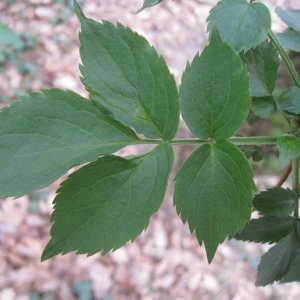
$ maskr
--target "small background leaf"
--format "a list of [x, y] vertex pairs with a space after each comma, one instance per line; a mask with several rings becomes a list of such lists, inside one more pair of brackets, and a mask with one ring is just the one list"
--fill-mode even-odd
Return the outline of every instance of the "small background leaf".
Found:
[[277, 105], [279, 110], [280, 110], [283, 115], [289, 118], [295, 118], [299, 116], [300, 114], [300, 88], [296, 87], [291, 87], [282, 92], [281, 94], [277, 100]]
[[275, 10], [275, 11], [277, 14], [282, 20], [284, 22], [290, 27], [300, 33], [300, 10], [295, 10], [291, 9], [289, 10], [285, 10], [281, 8], [277, 7]]
[[264, 215], [281, 216], [289, 216], [294, 210], [296, 206], [298, 198], [297, 194], [293, 191], [289, 189], [277, 188], [272, 188], [255, 195], [253, 201], [253, 206], [259, 213]]
[[256, 283], [257, 286], [265, 286], [274, 282], [282, 279], [291, 263], [295, 258], [300, 246], [299, 239], [295, 230], [294, 232], [274, 246], [266, 253], [263, 255], [258, 267], [258, 271]]
[[0, 198], [10, 196], [18, 197], [32, 191], [46, 187], [63, 175], [72, 167], [97, 159], [100, 155], [112, 153], [128, 145], [135, 143], [139, 140], [133, 131], [107, 116], [91, 101], [83, 98], [73, 92], [56, 89], [42, 90], [43, 93], [32, 93], [27, 96], [20, 97], [20, 101], [15, 101], [8, 107], [1, 109], [0, 117]]
[[277, 80], [277, 76], [279, 65], [279, 59], [277, 50], [274, 47], [271, 42], [264, 41], [255, 48], [250, 50], [245, 53], [240, 54], [242, 60], [247, 67], [249, 73], [250, 79], [250, 89], [252, 97], [265, 97], [271, 95], [275, 87]]
[[245, 226], [241, 232], [236, 234], [234, 238], [239, 240], [246, 241], [261, 243], [272, 243], [277, 242], [291, 233], [295, 230], [296, 226], [296, 219], [292, 217], [264, 216], [258, 219], [253, 219], [247, 224]]
[[239, 128], [243, 123], [248, 115], [250, 104], [249, 78], [245, 68], [242, 63], [240, 58], [226, 42], [222, 41], [216, 29], [212, 35], [210, 43], [204, 50], [200, 57], [197, 53], [191, 64], [188, 64], [182, 78], [182, 83], [180, 89], [180, 101], [183, 118], [193, 134], [200, 138], [206, 139], [211, 138], [215, 140], [223, 140], [232, 136]]
[[277, 140], [277, 147], [279, 151], [279, 163], [281, 168], [282, 168], [286, 167], [291, 159], [300, 156], [300, 138], [293, 135], [291, 135], [287, 134], [287, 135], [280, 136]]
[[267, 39], [267, 35], [271, 29], [271, 17], [268, 9], [264, 4], [255, 2], [250, 3], [246, 0], [222, 0], [214, 7], [213, 7], [207, 20], [208, 22], [208, 31], [211, 33], [215, 25], [218, 29], [223, 40], [224, 39], [238, 52], [244, 51], [245, 52], [255, 47], [263, 41]]
[[100, 251], [104, 254], [111, 250], [115, 250], [122, 246], [129, 240], [133, 241], [148, 225], [150, 216], [158, 210], [164, 198], [170, 173], [172, 168], [174, 158], [172, 147], [167, 143], [142, 156], [137, 156], [127, 159], [115, 156], [106, 156], [83, 167], [69, 176], [67, 180], [63, 182], [54, 201], [54, 211], [51, 217], [54, 224], [51, 230], [52, 237], [45, 249], [42, 256], [42, 261], [60, 253], [64, 254], [78, 249], [77, 253], [92, 255]]
[[277, 37], [279, 41], [285, 49], [291, 50], [296, 52], [300, 52], [300, 33], [290, 30], [284, 31], [286, 32], [276, 34]]
[[156, 5], [162, 2], [164, 0], [145, 0], [142, 8], [137, 11], [137, 13], [138, 13], [145, 9]]
[[269, 96], [265, 97], [253, 97], [251, 103], [251, 109], [253, 113], [261, 118], [265, 118], [266, 119], [273, 115], [273, 113], [275, 113], [277, 109], [276, 105], [276, 101], [274, 97], [272, 96]]
[[251, 158], [252, 156], [253, 161], [257, 162], [261, 160], [262, 160], [263, 156], [263, 149], [260, 147], [256, 145], [244, 145], [242, 146], [238, 146], [239, 149], [245, 154], [246, 158]]
[[255, 189], [251, 167], [244, 155], [237, 147], [228, 141], [223, 141], [210, 145], [206, 144], [196, 149], [183, 164], [177, 174], [175, 180], [174, 204], [184, 223], [188, 221], [191, 232], [195, 231], [200, 245], [204, 242], [207, 254], [208, 261], [211, 262], [219, 244], [223, 242], [226, 237], [232, 237], [236, 232], [244, 227], [245, 222], [250, 220], [252, 196]]
[[154, 47], [150, 46], [147, 40], [130, 29], [118, 23], [116, 27], [105, 20], [102, 24], [86, 18], [75, 1], [75, 9], [81, 24], [80, 42], [81, 44], [80, 53], [83, 65], [80, 69], [83, 76], [82, 82], [90, 93], [90, 97], [111, 112], [115, 118], [128, 127], [132, 127], [138, 132], [149, 138], [161, 138], [165, 140], [171, 140], [176, 134], [179, 121], [179, 107], [178, 92], [174, 77], [170, 72], [163, 57], [158, 55]]

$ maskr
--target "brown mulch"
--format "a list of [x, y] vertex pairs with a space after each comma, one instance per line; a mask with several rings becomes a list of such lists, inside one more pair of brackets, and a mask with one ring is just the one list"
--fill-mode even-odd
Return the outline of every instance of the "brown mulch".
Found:
[[[208, 266], [204, 248], [199, 246], [195, 236], [190, 234], [187, 224], [183, 225], [172, 204], [173, 174], [170, 179], [169, 189], [164, 204], [157, 214], [152, 217], [148, 229], [134, 243], [130, 243], [118, 250], [105, 256], [99, 254], [89, 257], [72, 253], [40, 263], [41, 254], [50, 237], [50, 225], [49, 220], [52, 210], [52, 201], [59, 183], [55, 183], [43, 193], [22, 197], [18, 199], [1, 199], [0, 222], [0, 300], [55, 299], [77, 299], [74, 284], [87, 281], [91, 283], [93, 299], [114, 300], [128, 299], [163, 300], [218, 299], [222, 300], [281, 299], [300, 299], [300, 290], [297, 283], [281, 285], [276, 284], [263, 288], [255, 286], [256, 269], [261, 256], [270, 246], [243, 243], [232, 240], [224, 243], [219, 248], [212, 264]], [[5, 95], [13, 96], [13, 90], [30, 81], [32, 91], [37, 91], [42, 88], [55, 87], [73, 90], [83, 95], [87, 95], [79, 79], [78, 62], [80, 62], [78, 37], [79, 23], [74, 14], [57, 24], [53, 24], [53, 20], [65, 11], [65, 6], [58, 1], [44, 0], [21, 0], [9, 5], [3, 0], [0, 4], [0, 20], [18, 32], [30, 32], [36, 39], [37, 47], [25, 53], [24, 58], [35, 63], [39, 69], [34, 76], [22, 76], [13, 65], [6, 65], [5, 73], [0, 74], [0, 88]], [[191, 60], [197, 51], [201, 51], [207, 42], [206, 27], [205, 21], [212, 6], [217, 0], [165, 0], [161, 5], [144, 11], [137, 15], [134, 13], [142, 6], [142, 1], [124, 0], [85, 0], [84, 10], [86, 15], [97, 20], [105, 19], [113, 23], [120, 22], [145, 36], [166, 59], [179, 84], [187, 60]], [[296, 0], [270, 0], [264, 1], [273, 13], [276, 6], [300, 8], [300, 3]], [[177, 149], [177, 161], [175, 170], [190, 152], [191, 148]], [[145, 152], [147, 148], [127, 147], [119, 154], [128, 155]], [[276, 15], [272, 13], [274, 30], [278, 31], [285, 27]], [[180, 129], [180, 136], [190, 135], [183, 124]], [[33, 196], [46, 197], [33, 206]]]

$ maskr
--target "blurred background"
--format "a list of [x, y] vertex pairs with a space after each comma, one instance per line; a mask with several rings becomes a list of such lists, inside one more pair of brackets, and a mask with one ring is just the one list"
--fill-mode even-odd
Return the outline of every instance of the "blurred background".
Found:
[[[172, 196], [174, 175], [183, 161], [192, 151], [194, 147], [176, 147], [176, 163], [170, 179], [167, 195], [162, 207], [151, 219], [148, 229], [135, 241], [114, 252], [103, 257], [99, 254], [89, 257], [72, 253], [40, 263], [40, 256], [50, 237], [50, 218], [55, 191], [64, 177], [47, 188], [15, 200], [2, 198], [0, 214], [0, 300], [49, 300], [60, 299], [103, 300], [140, 299], [145, 300], [238, 299], [300, 299], [300, 290], [297, 283], [281, 285], [276, 284], [262, 288], [255, 287], [256, 269], [261, 256], [270, 246], [239, 242], [234, 240], [228, 241], [220, 246], [212, 264], [208, 266], [204, 248], [199, 246], [195, 236], [190, 234], [188, 227], [181, 222], [172, 204]], [[88, 95], [79, 79], [79, 44], [78, 39], [79, 23], [73, 11], [72, 0], [0, 0], [0, 105], [4, 107], [21, 95], [44, 88], [55, 87], [72, 90], [84, 96]], [[201, 52], [207, 43], [206, 19], [216, 0], [166, 0], [161, 4], [138, 14], [134, 14], [143, 4], [143, 0], [80, 0], [85, 15], [98, 21], [105, 19], [113, 23], [120, 22], [145, 36], [165, 58], [179, 85], [181, 76], [187, 60], [191, 61], [197, 51]], [[278, 164], [278, 154], [274, 148], [263, 148], [264, 159], [255, 163], [251, 157], [258, 187], [262, 190], [275, 185], [282, 173]], [[239, 132], [243, 135], [279, 135], [288, 131], [287, 122], [276, 112], [269, 120], [260, 120], [253, 125], [246, 124]], [[286, 27], [274, 12], [275, 7], [300, 9], [300, 0], [266, 0], [262, 1], [271, 10], [274, 32], [282, 32]], [[291, 84], [284, 67], [280, 65], [279, 84], [275, 94]], [[150, 149], [143, 147], [127, 147], [117, 153], [124, 156], [144, 152]], [[188, 137], [192, 136], [182, 121], [177, 137]], [[300, 71], [299, 54], [289, 53]], [[284, 186], [289, 186], [289, 179]]]

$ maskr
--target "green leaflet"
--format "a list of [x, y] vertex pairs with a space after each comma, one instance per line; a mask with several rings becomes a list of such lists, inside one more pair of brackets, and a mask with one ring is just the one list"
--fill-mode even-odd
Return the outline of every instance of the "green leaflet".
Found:
[[145, 9], [156, 5], [162, 2], [164, 0], [145, 0], [143, 4], [143, 7], [136, 12], [138, 13]]
[[227, 237], [232, 238], [236, 232], [241, 230], [250, 218], [253, 193], [255, 189], [251, 167], [244, 155], [235, 145], [228, 141], [222, 141], [211, 145], [206, 144], [196, 149], [183, 164], [176, 175], [175, 181], [174, 204], [184, 223], [188, 221], [191, 232], [195, 231], [200, 245], [204, 242], [209, 263], [211, 262], [218, 246]]
[[294, 260], [290, 264], [288, 269], [280, 283], [286, 283], [296, 281], [300, 282], [300, 254], [298, 254]]
[[251, 111], [258, 117], [267, 119], [268, 118], [275, 113], [277, 109], [276, 105], [276, 101], [274, 97], [272, 96], [268, 96], [266, 97], [253, 97], [251, 103]]
[[217, 27], [222, 38], [226, 40], [237, 52], [246, 51], [258, 45], [263, 41], [267, 39], [267, 35], [271, 30], [271, 18], [269, 10], [264, 4], [255, 2], [250, 3], [246, 0], [222, 0], [214, 7], [213, 7], [207, 20], [208, 22], [208, 31], [211, 33], [215, 25]]
[[294, 210], [296, 206], [298, 198], [297, 194], [293, 191], [289, 189], [277, 188], [272, 188], [255, 195], [253, 202], [253, 206], [259, 213], [264, 215], [281, 216], [289, 216]]
[[249, 73], [250, 79], [250, 88], [252, 97], [263, 97], [271, 95], [275, 87], [277, 80], [277, 76], [279, 65], [279, 59], [277, 50], [274, 47], [271, 42], [264, 41], [255, 48], [250, 50], [245, 53], [240, 54], [242, 60], [247, 67]]
[[277, 7], [275, 10], [275, 11], [282, 20], [290, 27], [296, 31], [298, 31], [300, 34], [300, 10], [295, 10], [293, 9], [289, 10], [285, 10], [281, 8]]
[[81, 45], [80, 52], [83, 66], [79, 66], [83, 75], [82, 82], [90, 93], [90, 98], [94, 100], [111, 111], [114, 117], [126, 126], [132, 127], [138, 132], [149, 138], [161, 138], [165, 140], [171, 140], [176, 134], [179, 121], [179, 108], [178, 93], [174, 77], [170, 72], [162, 56], [159, 56], [154, 48], [150, 46], [147, 40], [130, 29], [118, 23], [117, 27], [106, 21], [101, 24], [85, 17], [77, 3], [74, 1], [77, 15], [81, 23], [80, 41]]
[[282, 168], [286, 167], [291, 159], [296, 158], [300, 156], [300, 138], [293, 135], [291, 135], [287, 134], [282, 136], [277, 139], [277, 147], [279, 151], [279, 163], [281, 168]]
[[63, 182], [54, 201], [54, 212], [51, 218], [54, 224], [51, 230], [52, 238], [42, 255], [42, 261], [60, 253], [65, 254], [76, 249], [79, 254], [85, 253], [92, 255], [100, 251], [104, 254], [111, 250], [115, 250], [123, 245], [129, 240], [133, 241], [148, 225], [150, 216], [156, 212], [163, 201], [167, 186], [168, 178], [172, 168], [174, 157], [172, 147], [168, 144], [163, 144], [145, 155], [132, 157], [127, 159], [116, 156], [106, 156], [83, 167], [69, 176], [67, 180]]
[[241, 232], [236, 234], [234, 238], [238, 240], [254, 242], [261, 243], [272, 243], [277, 242], [291, 233], [295, 230], [296, 226], [296, 218], [288, 216], [284, 217], [272, 216], [264, 216], [258, 219], [253, 219], [247, 224], [245, 226]]
[[284, 31], [286, 32], [276, 34], [276, 38], [277, 37], [279, 41], [285, 49], [291, 50], [296, 52], [300, 52], [300, 33], [290, 30]]
[[300, 114], [300, 88], [298, 87], [291, 87], [282, 92], [281, 94], [277, 100], [278, 101], [277, 105], [279, 110], [280, 110], [283, 115], [289, 118], [295, 118], [299, 116]]
[[295, 231], [271, 248], [268, 252], [263, 255], [258, 267], [258, 271], [256, 283], [257, 286], [265, 286], [274, 282], [282, 279], [287, 270], [291, 263], [295, 258], [299, 249], [300, 245], [299, 238], [295, 229]]
[[55, 89], [42, 90], [43, 93], [32, 93], [27, 96], [20, 97], [20, 101], [15, 101], [8, 107], [2, 109], [0, 115], [0, 198], [10, 196], [20, 196], [35, 190], [44, 188], [63, 175], [72, 167], [95, 160], [102, 154], [110, 154], [128, 145], [136, 143], [140, 140], [132, 131], [116, 121], [111, 119], [103, 113], [99, 109], [94, 103], [70, 91]]
[[204, 50], [200, 57], [197, 53], [191, 64], [188, 64], [182, 77], [182, 81], [180, 89], [180, 100], [182, 115], [187, 125], [194, 135], [200, 138], [206, 139], [210, 138], [217, 141], [226, 139], [232, 136], [244, 122], [248, 114], [250, 103], [249, 78], [246, 69], [243, 65], [239, 56], [228, 44], [221, 39], [216, 29], [212, 33], [210, 44]]

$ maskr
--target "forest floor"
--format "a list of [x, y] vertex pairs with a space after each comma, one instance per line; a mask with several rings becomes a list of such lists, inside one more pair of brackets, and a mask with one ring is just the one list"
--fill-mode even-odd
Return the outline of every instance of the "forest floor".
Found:
[[[172, 174], [166, 198], [159, 212], [151, 218], [148, 229], [132, 243], [128, 243], [120, 249], [103, 257], [99, 254], [89, 257], [72, 253], [62, 256], [58, 256], [42, 263], [40, 261], [41, 254], [50, 237], [50, 224], [49, 220], [52, 210], [52, 201], [61, 181], [57, 181], [48, 188], [14, 200], [10, 198], [1, 200], [0, 221], [0, 300], [77, 299], [125, 300], [129, 299], [156, 300], [207, 300], [216, 299], [221, 300], [300, 299], [300, 289], [297, 283], [281, 285], [275, 284], [263, 288], [255, 286], [256, 271], [261, 255], [271, 246], [240, 242], [233, 240], [227, 241], [218, 248], [217, 253], [211, 265], [207, 263], [204, 247], [200, 247], [194, 235], [191, 235], [187, 225], [183, 225], [172, 204], [173, 176]], [[78, 36], [79, 22], [73, 12], [71, 1], [33, 0], [2, 1], [0, 5], [0, 20], [25, 38], [27, 42], [20, 55], [3, 64], [4, 71], [0, 76], [0, 91], [7, 102], [19, 95], [44, 88], [55, 87], [74, 90], [82, 95], [87, 95], [79, 79], [80, 73], [78, 67], [80, 61]], [[201, 52], [207, 43], [206, 19], [212, 6], [218, 2], [214, 0], [166, 0], [160, 5], [135, 14], [142, 4], [142, 0], [84, 0], [83, 10], [87, 16], [99, 21], [105, 19], [114, 23], [119, 22], [130, 27], [147, 38], [165, 58], [179, 85], [181, 75], [188, 59], [190, 62], [197, 51]], [[272, 13], [274, 32], [282, 31], [285, 26], [274, 12], [275, 6], [300, 8], [300, 0], [267, 0], [263, 2], [269, 7]], [[273, 185], [278, 178], [257, 174], [256, 181], [263, 188]], [[187, 147], [183, 150], [178, 148], [175, 172], [193, 148]], [[148, 151], [146, 147], [128, 147], [117, 153], [124, 156]], [[178, 136], [191, 136], [185, 125], [181, 124]]]

